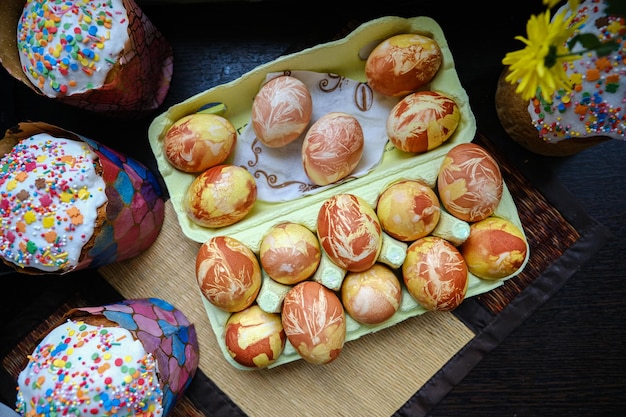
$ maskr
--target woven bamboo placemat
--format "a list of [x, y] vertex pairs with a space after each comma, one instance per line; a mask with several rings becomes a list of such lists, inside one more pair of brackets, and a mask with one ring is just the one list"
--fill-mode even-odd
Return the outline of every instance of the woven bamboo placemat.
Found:
[[489, 149], [499, 162], [507, 185], [516, 203], [530, 245], [531, 257], [523, 272], [494, 290], [469, 299], [453, 312], [433, 312], [409, 319], [392, 327], [347, 343], [337, 361], [322, 366], [309, 364], [301, 360], [263, 371], [243, 371], [233, 368], [223, 357], [205, 312], [195, 280], [194, 264], [199, 243], [186, 239], [180, 229], [171, 203], [167, 202], [165, 223], [158, 239], [150, 249], [138, 257], [99, 269], [88, 286], [77, 283], [70, 294], [59, 290], [55, 301], [47, 300], [52, 312], [41, 320], [33, 318], [34, 325], [3, 358], [3, 379], [17, 378], [26, 354], [30, 352], [39, 335], [71, 307], [100, 304], [122, 298], [158, 297], [167, 300], [182, 310], [195, 325], [199, 335], [200, 351], [199, 371], [185, 397], [174, 410], [173, 416], [249, 416], [290, 415], [294, 416], [325, 415], [409, 416], [424, 415], [493, 348], [563, 284], [575, 270], [603, 245], [609, 233], [582, 212], [576, 213], [576, 222], [569, 221], [558, 211], [562, 204], [572, 210], [571, 201], [559, 201], [558, 189], [542, 183], [541, 191], [514, 167], [480, 134], [475, 141]]

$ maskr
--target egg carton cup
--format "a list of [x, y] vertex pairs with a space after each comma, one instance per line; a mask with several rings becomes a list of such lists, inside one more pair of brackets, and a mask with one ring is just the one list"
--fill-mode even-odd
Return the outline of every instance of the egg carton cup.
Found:
[[[216, 236], [229, 236], [243, 242], [258, 256], [263, 237], [275, 224], [290, 222], [302, 224], [315, 233], [318, 212], [325, 201], [336, 194], [347, 193], [357, 195], [374, 208], [379, 194], [392, 183], [406, 179], [419, 180], [435, 190], [438, 172], [446, 154], [456, 145], [471, 142], [476, 134], [476, 121], [469, 104], [469, 99], [459, 80], [452, 55], [442, 30], [438, 23], [429, 17], [404, 18], [391, 16], [377, 19], [364, 23], [344, 38], [312, 47], [297, 53], [284, 56], [260, 66], [229, 83], [220, 85], [193, 96], [169, 109], [154, 119], [149, 128], [149, 142], [166, 185], [182, 231], [187, 238], [202, 243]], [[183, 200], [186, 190], [197, 175], [181, 172], [172, 167], [165, 157], [163, 143], [166, 132], [178, 119], [210, 107], [220, 110], [221, 115], [231, 121], [240, 134], [250, 121], [252, 101], [269, 73], [298, 70], [334, 73], [361, 82], [366, 82], [364, 69], [367, 56], [378, 43], [394, 35], [402, 33], [417, 33], [433, 37], [440, 46], [443, 56], [442, 66], [427, 88], [450, 96], [457, 102], [461, 113], [461, 120], [453, 135], [440, 146], [422, 154], [411, 154], [400, 151], [388, 142], [385, 146], [382, 159], [374, 170], [366, 175], [288, 202], [269, 202], [257, 200], [251, 212], [242, 220], [232, 225], [214, 229], [202, 227], [192, 222], [184, 211]], [[399, 310], [389, 319], [381, 324], [369, 325], [358, 323], [346, 314], [347, 326], [346, 343], [399, 323], [407, 319], [428, 312], [412, 298], [403, 285], [403, 294]], [[226, 360], [236, 368], [243, 370], [253, 370], [234, 361], [228, 352], [224, 341], [225, 325], [230, 314], [214, 306], [198, 291], [221, 350]], [[442, 237], [457, 246], [469, 237], [469, 224], [450, 215], [442, 208], [440, 221], [431, 235]], [[264, 273], [263, 282], [256, 302], [264, 311], [279, 313], [284, 297], [290, 286], [275, 282]], [[346, 272], [334, 264], [322, 250], [321, 263], [312, 279], [335, 291], [339, 290]], [[398, 270], [404, 261], [408, 244], [383, 233], [383, 246], [378, 261]], [[492, 290], [520, 272], [528, 262], [528, 252], [523, 265], [516, 273], [498, 280], [483, 280], [470, 273], [466, 298]], [[524, 233], [513, 198], [504, 183], [502, 199], [494, 214], [510, 221]], [[267, 367], [271, 368], [302, 358], [288, 341], [280, 358]]]

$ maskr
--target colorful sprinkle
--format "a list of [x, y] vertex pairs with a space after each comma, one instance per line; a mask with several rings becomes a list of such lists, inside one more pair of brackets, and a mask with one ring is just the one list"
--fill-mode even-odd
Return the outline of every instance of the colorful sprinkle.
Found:
[[17, 44], [23, 69], [31, 81], [50, 98], [77, 93], [102, 86], [110, 69], [114, 66], [129, 37], [127, 32], [128, 24], [127, 14], [121, 0], [27, 0], [17, 28]]

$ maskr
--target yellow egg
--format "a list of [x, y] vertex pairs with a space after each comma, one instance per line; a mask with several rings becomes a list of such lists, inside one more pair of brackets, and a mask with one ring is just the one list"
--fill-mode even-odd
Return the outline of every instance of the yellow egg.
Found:
[[257, 192], [256, 183], [253, 176], [244, 168], [232, 165], [218, 165], [207, 170], [194, 179], [185, 196], [184, 205], [188, 217], [195, 223], [201, 226], [215, 228], [231, 225], [244, 218], [252, 209], [256, 200]]
[[222, 163], [229, 157], [235, 146], [237, 137], [235, 128], [226, 118], [213, 114], [196, 113], [182, 118], [175, 122], [166, 132], [163, 145], [165, 157], [175, 168], [184, 172], [195, 173], [201, 172], [211, 167]]
[[297, 223], [285, 222], [272, 227], [264, 237], [260, 246], [259, 257], [262, 267], [271, 278], [280, 283], [290, 285], [303, 281], [313, 275], [320, 263], [321, 257], [321, 249], [316, 235], [303, 225]]

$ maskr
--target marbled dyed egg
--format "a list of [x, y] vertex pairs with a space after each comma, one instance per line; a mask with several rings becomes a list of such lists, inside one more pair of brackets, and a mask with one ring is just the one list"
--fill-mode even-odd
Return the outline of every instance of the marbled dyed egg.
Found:
[[283, 352], [286, 342], [286, 336], [283, 328], [280, 314], [264, 312], [258, 305], [254, 304], [241, 311], [233, 313], [228, 319], [225, 326], [225, 344], [229, 354], [239, 364], [247, 367], [260, 369], [268, 366], [275, 362]]
[[497, 217], [489, 217], [470, 225], [470, 234], [468, 238], [459, 248], [467, 263], [470, 272], [480, 278], [487, 279], [499, 279], [512, 275], [522, 268], [526, 260], [528, 252], [528, 245], [522, 230], [508, 220]]
[[460, 123], [461, 115], [460, 109], [453, 98], [435, 91], [419, 91], [405, 97], [394, 106], [388, 116], [386, 123], [386, 129], [389, 140], [397, 148], [405, 152], [416, 153], [422, 153], [438, 147], [450, 138]]
[[321, 117], [310, 127], [305, 136], [302, 147], [302, 158], [304, 171], [313, 184], [322, 186], [334, 183], [346, 177], [356, 168], [362, 157], [364, 146], [364, 136], [362, 128], [359, 122], [354, 116], [341, 112], [330, 112]]
[[262, 280], [261, 269], [255, 254], [242, 242], [229, 236], [215, 236], [202, 244], [196, 256], [196, 279], [203, 296], [212, 304], [222, 310], [229, 312], [240, 311], [250, 306], [255, 300], [260, 290]]
[[254, 99], [251, 111], [252, 127], [258, 139], [265, 145], [272, 148], [281, 147], [291, 143], [303, 133], [309, 124], [312, 113], [312, 98], [306, 85], [301, 81], [291, 76], [283, 75], [272, 79], [262, 86]]
[[163, 140], [164, 154], [169, 163], [180, 171], [191, 173], [199, 173], [211, 167], [222, 163], [229, 157], [235, 146], [237, 137], [236, 130], [229, 120], [221, 116], [214, 114], [196, 113], [184, 117], [176, 121], [167, 131]]
[[348, 271], [363, 271], [374, 265], [380, 253], [382, 245], [382, 230], [380, 222], [374, 210], [367, 202], [357, 195], [345, 193], [332, 196], [323, 203], [318, 213], [317, 222], [317, 235], [322, 247], [330, 259], [338, 266]]
[[452, 310], [459, 306], [465, 297], [469, 283], [468, 268], [464, 259], [459, 250], [443, 238], [428, 236], [417, 240], [408, 247], [405, 261], [402, 267], [403, 279], [408, 292], [421, 306], [428, 310], [434, 310], [447, 311]]
[[399, 34], [388, 38], [376, 46], [366, 60], [365, 73], [369, 86], [375, 91], [385, 95], [399, 97], [414, 92], [432, 80], [439, 70], [443, 61], [443, 55], [437, 42], [432, 38], [418, 34]]
[[194, 179], [188, 189], [183, 201], [185, 210], [189, 218], [198, 225], [211, 228], [216, 228], [231, 225], [243, 219], [253, 208], [257, 195], [257, 187], [253, 176], [244, 168], [233, 165], [218, 165], [205, 171]]
[[378, 197], [376, 212], [384, 231], [394, 238], [405, 242], [412, 241], [430, 234], [438, 224], [441, 212], [439, 200], [433, 189], [418, 180], [402, 180], [388, 186]]
[[446, 155], [441, 165], [438, 173], [437, 184], [440, 201], [446, 210], [455, 217], [468, 222], [477, 222], [492, 215], [500, 202], [503, 191], [503, 179], [497, 162], [485, 149], [475, 143], [464, 143], [455, 146]]
[[285, 296], [281, 315], [283, 327], [288, 339], [298, 353], [305, 361], [315, 364], [326, 364], [335, 360], [340, 354], [344, 346], [346, 334], [346, 319], [344, 309], [338, 296], [332, 291], [321, 284], [314, 281], [304, 281], [295, 285]]
[[303, 281], [313, 275], [320, 263], [321, 257], [321, 249], [316, 235], [304, 225], [290, 222], [285, 222], [272, 227], [262, 239], [259, 251], [259, 259], [262, 267], [272, 279], [280, 283], [290, 285]]
[[365, 324], [379, 324], [391, 318], [397, 311], [400, 305], [402, 294], [401, 284], [393, 270], [384, 264], [376, 263], [370, 268], [361, 272], [348, 272], [343, 281], [341, 289], [341, 299], [347, 313], [357, 322]]

